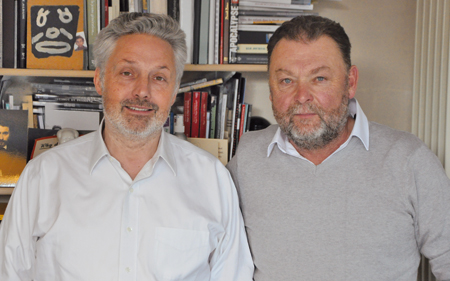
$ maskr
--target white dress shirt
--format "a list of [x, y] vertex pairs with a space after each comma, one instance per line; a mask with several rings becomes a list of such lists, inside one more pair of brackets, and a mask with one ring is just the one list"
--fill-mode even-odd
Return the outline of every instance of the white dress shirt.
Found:
[[126, 280], [228, 280], [252, 280], [253, 265], [247, 242], [235, 187], [227, 170], [217, 158], [185, 141], [163, 132], [155, 155], [142, 169], [133, 181], [121, 167], [120, 163], [110, 155], [99, 130], [54, 148], [30, 161], [22, 174], [10, 200], [0, 231], [0, 280], [29, 280], [40, 281], [93, 280], [97, 281]]
[[[349, 114], [355, 119], [355, 123], [351, 133], [348, 139], [336, 150], [329, 156], [323, 161], [325, 161], [331, 157], [336, 153], [346, 147], [350, 141], [351, 137], [356, 137], [360, 139], [364, 145], [367, 151], [369, 148], [369, 123], [367, 118], [359, 104], [355, 98], [349, 100]], [[282, 152], [292, 156], [300, 158], [311, 163], [312, 162], [300, 155], [293, 145], [289, 141], [286, 135], [278, 128], [273, 138], [268, 147], [267, 153], [267, 157], [269, 157], [275, 145], [277, 145]]]

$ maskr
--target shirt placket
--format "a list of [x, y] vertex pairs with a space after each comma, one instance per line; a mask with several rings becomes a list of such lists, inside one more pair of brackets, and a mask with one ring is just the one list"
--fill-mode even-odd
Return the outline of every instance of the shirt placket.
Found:
[[139, 204], [137, 192], [139, 185], [138, 183], [134, 183], [129, 187], [124, 203], [122, 214], [121, 234], [120, 249], [120, 255], [119, 272], [120, 280], [137, 280], [137, 258], [138, 236], [138, 212]]

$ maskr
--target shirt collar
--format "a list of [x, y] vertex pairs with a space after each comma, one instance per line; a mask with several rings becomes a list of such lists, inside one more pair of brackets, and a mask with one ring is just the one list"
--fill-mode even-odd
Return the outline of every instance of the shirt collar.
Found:
[[[359, 104], [356, 99], [352, 98], [349, 102], [349, 112], [352, 117], [355, 118], [355, 123], [351, 133], [349, 137], [345, 143], [341, 145], [342, 146], [333, 153], [333, 154], [342, 149], [346, 147], [350, 140], [354, 137], [359, 138], [367, 150], [369, 150], [369, 124], [368, 120]], [[286, 135], [278, 128], [268, 147], [267, 153], [267, 157], [269, 157], [275, 145], [284, 153], [303, 158], [295, 149], [288, 139]]]
[[[164, 160], [175, 175], [177, 174], [177, 167], [174, 153], [172, 145], [169, 138], [164, 130], [162, 131], [160, 139], [157, 150], [154, 155], [145, 166], [150, 165], [152, 171], [154, 166], [160, 158]], [[109, 152], [103, 139], [102, 133], [104, 124], [104, 118], [99, 126], [99, 129], [93, 133], [94, 137], [93, 143], [91, 147], [92, 151], [89, 155], [91, 155], [89, 162], [89, 167], [91, 175], [93, 171], [102, 158], [107, 157], [112, 157]]]

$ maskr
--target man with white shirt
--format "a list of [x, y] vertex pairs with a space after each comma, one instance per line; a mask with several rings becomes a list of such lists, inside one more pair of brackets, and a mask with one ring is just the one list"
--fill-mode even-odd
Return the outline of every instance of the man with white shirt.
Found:
[[245, 234], [236, 191], [228, 172], [218, 159], [188, 143], [164, 132], [162, 128], [174, 101], [186, 59], [186, 46], [184, 33], [173, 19], [163, 15], [128, 13], [120, 16], [99, 33], [95, 46], [96, 68], [94, 82], [98, 93], [103, 96], [105, 118], [98, 130], [54, 148], [30, 161], [22, 174], [9, 203], [0, 231], [0, 280], [193, 280], [252, 280], [253, 266]]
[[270, 99], [277, 124], [263, 130], [249, 133], [242, 137], [236, 155], [228, 165], [238, 190], [246, 229], [255, 266], [254, 281], [291, 280], [395, 280], [416, 281], [421, 253], [430, 259], [432, 271], [439, 280], [450, 280], [450, 183], [437, 157], [415, 136], [367, 120], [355, 97], [358, 79], [358, 70], [350, 61], [350, 42], [343, 28], [336, 22], [317, 16], [301, 16], [281, 25], [273, 35], [268, 43]]

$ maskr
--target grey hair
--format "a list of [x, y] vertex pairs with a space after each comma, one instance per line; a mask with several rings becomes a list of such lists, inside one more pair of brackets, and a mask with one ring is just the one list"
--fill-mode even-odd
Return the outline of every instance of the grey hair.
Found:
[[174, 51], [176, 72], [177, 85], [181, 81], [187, 56], [186, 37], [184, 32], [176, 21], [170, 17], [166, 15], [146, 13], [139, 13], [133, 12], [131, 13], [124, 13], [109, 23], [108, 26], [101, 30], [97, 36], [94, 46], [94, 50], [95, 66], [100, 69], [100, 77], [102, 82], [105, 72], [106, 64], [116, 45], [118, 39], [123, 36], [134, 34], [146, 34], [155, 36], [169, 43]]

